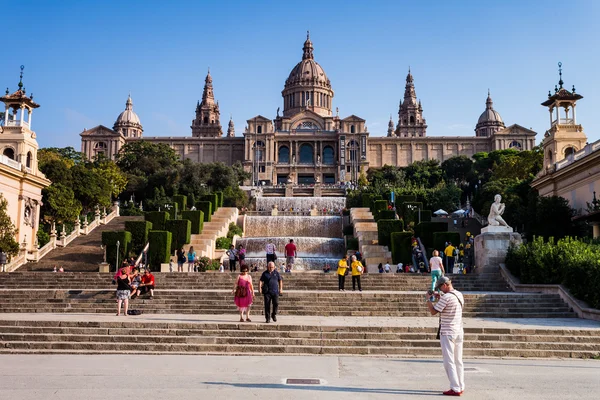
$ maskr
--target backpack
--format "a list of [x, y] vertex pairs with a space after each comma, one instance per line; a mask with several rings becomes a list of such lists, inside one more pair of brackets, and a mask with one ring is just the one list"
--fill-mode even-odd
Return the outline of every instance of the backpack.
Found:
[[127, 313], [129, 315], [140, 315], [144, 312], [142, 310], [138, 310], [134, 309], [132, 310], [128, 310]]

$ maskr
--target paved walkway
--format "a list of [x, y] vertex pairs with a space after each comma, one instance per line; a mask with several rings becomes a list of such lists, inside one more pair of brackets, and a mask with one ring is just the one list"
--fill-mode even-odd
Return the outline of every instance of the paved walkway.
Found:
[[[238, 314], [224, 315], [178, 314], [145, 314], [138, 316], [117, 316], [113, 314], [77, 313], [0, 313], [0, 320], [39, 321], [72, 321], [113, 322], [118, 321], [156, 323], [227, 323], [238, 324]], [[438, 316], [410, 317], [335, 317], [313, 316], [287, 316], [283, 315], [278, 318], [278, 324], [289, 325], [334, 326], [404, 327], [438, 327]], [[517, 329], [559, 329], [563, 330], [586, 329], [600, 330], [600, 322], [575, 318], [464, 318], [464, 324], [465, 328], [494, 328]], [[252, 324], [263, 323], [261, 315], [254, 315]]]

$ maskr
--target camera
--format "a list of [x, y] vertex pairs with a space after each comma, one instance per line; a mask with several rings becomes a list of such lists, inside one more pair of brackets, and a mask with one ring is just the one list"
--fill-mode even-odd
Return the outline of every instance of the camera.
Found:
[[430, 289], [430, 290], [427, 291], [427, 293], [430, 297], [431, 296], [434, 294], [434, 291]]

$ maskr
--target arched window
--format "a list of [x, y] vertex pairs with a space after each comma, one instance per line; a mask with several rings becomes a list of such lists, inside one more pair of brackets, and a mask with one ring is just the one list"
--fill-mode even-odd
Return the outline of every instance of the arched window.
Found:
[[300, 147], [299, 155], [300, 157], [300, 161], [299, 159], [300, 164], [314, 164], [314, 158], [313, 147], [309, 144], [304, 143]]
[[355, 126], [353, 125], [351, 125], [350, 129], [350, 133], [355, 133]]
[[27, 168], [31, 168], [32, 164], [32, 153], [30, 152], [27, 153], [26, 162], [26, 166]]
[[264, 161], [264, 159], [265, 143], [262, 141], [257, 141], [253, 149], [255, 153], [255, 159], [259, 161]]
[[415, 124], [415, 120], [414, 116], [410, 116], [410, 124], [413, 125]]
[[548, 152], [548, 159], [550, 164], [553, 163], [553, 159], [552, 152], [550, 149]]
[[521, 150], [522, 146], [521, 143], [515, 140], [510, 143], [509, 148], [513, 148], [519, 150]]
[[262, 133], [262, 127], [260, 124], [257, 128], [257, 133], [260, 134]]
[[575, 151], [574, 147], [570, 146], [564, 149], [564, 154], [565, 158], [569, 156], [574, 154], [575, 152]]
[[203, 120], [204, 123], [207, 124], [208, 124], [208, 118], [206, 115]]
[[350, 161], [354, 161], [358, 160], [358, 154], [359, 146], [357, 142], [355, 141], [350, 141], [347, 146], [348, 150], [348, 158]]
[[281, 163], [285, 164], [289, 164], [290, 159], [289, 148], [286, 146], [282, 146], [279, 148], [278, 155], [278, 162]]
[[323, 164], [330, 165], [334, 164], [334, 149], [330, 146], [325, 146], [323, 149]]
[[4, 149], [3, 154], [5, 156], [9, 158], [10, 159], [14, 160], [15, 158], [14, 150], [12, 148], [8, 148], [8, 147]]

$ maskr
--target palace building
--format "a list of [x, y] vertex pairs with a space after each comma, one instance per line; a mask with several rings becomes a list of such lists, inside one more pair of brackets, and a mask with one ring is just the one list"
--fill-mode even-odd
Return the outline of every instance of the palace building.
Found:
[[230, 119], [226, 134], [222, 132], [219, 104], [215, 99], [212, 75], [207, 74], [201, 101], [197, 105], [191, 127], [191, 135], [178, 137], [144, 136], [140, 119], [134, 111], [131, 96], [127, 99], [125, 111], [120, 114], [112, 129], [101, 125], [81, 132], [82, 151], [90, 160], [100, 153], [113, 159], [124, 144], [130, 141], [141, 140], [168, 144], [182, 157], [198, 162], [242, 163], [247, 171], [252, 172], [253, 182], [263, 182], [268, 185], [289, 182], [296, 184], [331, 183], [356, 181], [360, 172], [386, 165], [404, 166], [419, 160], [436, 159], [440, 162], [457, 155], [471, 156], [478, 152], [510, 148], [529, 150], [535, 146], [535, 132], [516, 124], [507, 127], [493, 105], [489, 90], [485, 108], [475, 126], [475, 135], [450, 137], [427, 136], [427, 124], [423, 114], [424, 109], [417, 97], [412, 72], [408, 71], [404, 95], [400, 102], [397, 123], [390, 119], [386, 136], [371, 136], [365, 120], [354, 114], [340, 118], [338, 109], [333, 106], [334, 92], [332, 84], [325, 71], [315, 60], [313, 44], [308, 34], [302, 50], [302, 58], [292, 69], [283, 86], [283, 111], [278, 110], [273, 120], [260, 114], [248, 119], [242, 135], [236, 136], [234, 122]]

